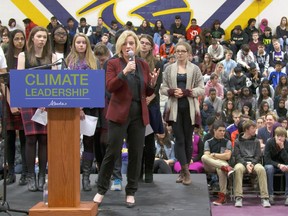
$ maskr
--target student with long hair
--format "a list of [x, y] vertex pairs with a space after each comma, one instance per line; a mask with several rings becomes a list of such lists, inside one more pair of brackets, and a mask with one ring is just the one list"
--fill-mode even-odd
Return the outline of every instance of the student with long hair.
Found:
[[269, 105], [268, 102], [264, 101], [262, 101], [258, 107], [259, 107], [256, 112], [256, 119], [260, 118], [261, 117], [265, 117], [270, 111]]
[[[53, 53], [55, 53], [57, 57], [57, 61], [58, 60], [62, 59], [63, 62], [70, 52], [70, 43], [67, 30], [63, 27], [64, 26], [59, 25], [52, 30], [51, 35], [51, 44]], [[58, 65], [58, 69], [63, 69], [63, 66], [65, 66], [65, 63], [64, 65], [62, 64]]]
[[158, 72], [159, 70], [159, 75], [156, 84], [154, 93], [150, 96], [146, 97], [146, 102], [148, 106], [150, 124], [154, 132], [145, 137], [145, 144], [143, 152], [143, 162], [142, 166], [143, 174], [145, 174], [145, 182], [150, 184], [153, 180], [153, 167], [155, 156], [155, 134], [163, 134], [164, 131], [160, 109], [160, 98], [159, 91], [162, 81], [162, 69], [161, 62], [157, 61], [153, 55], [153, 50], [154, 44], [153, 39], [150, 35], [144, 34], [139, 37], [140, 43], [140, 48], [138, 56], [144, 59], [149, 65], [150, 71], [154, 71], [155, 67]]
[[276, 33], [277, 37], [279, 40], [281, 46], [283, 50], [285, 50], [284, 47], [284, 41], [286, 45], [287, 48], [288, 40], [288, 24], [287, 17], [283, 16], [281, 19], [280, 23], [276, 28]]
[[[24, 127], [24, 131], [26, 136], [26, 160], [28, 171], [27, 178], [28, 176], [28, 191], [35, 191], [39, 190], [42, 191], [45, 183], [45, 179], [47, 160], [47, 127], [31, 120], [32, 116], [33, 116], [37, 109], [38, 108], [21, 108], [21, 113]], [[19, 70], [36, 67], [42, 65], [49, 64], [56, 61], [56, 55], [52, 53], [50, 42], [50, 38], [47, 29], [37, 26], [31, 30], [27, 43], [27, 52], [21, 52], [18, 57], [18, 64], [17, 69]], [[37, 142], [38, 144], [38, 152], [39, 166], [38, 185], [36, 181], [35, 170], [35, 160], [36, 156]], [[56, 65], [51, 68], [56, 70]], [[40, 109], [44, 111], [45, 107]]]
[[[74, 70], [93, 70], [97, 69], [96, 59], [93, 52], [91, 48], [90, 42], [88, 38], [85, 34], [81, 33], [76, 33], [73, 40], [72, 45], [71, 51], [66, 59], [68, 67]], [[90, 185], [90, 178], [89, 180], [92, 165], [94, 158], [94, 148], [95, 136], [85, 136], [84, 134], [83, 139], [84, 150], [82, 154], [82, 186], [84, 191], [91, 191], [92, 189]], [[85, 107], [80, 109], [80, 120], [84, 120], [86, 115], [99, 116], [98, 109], [96, 108]]]
[[[22, 169], [22, 173], [19, 181], [19, 185], [23, 185], [27, 184], [26, 176], [27, 174], [27, 169], [25, 153], [25, 137], [23, 125], [20, 111], [18, 108], [10, 107], [10, 94], [9, 87], [8, 85], [6, 98], [7, 100], [7, 113], [5, 121], [6, 121], [7, 137], [7, 151], [8, 173], [6, 183], [8, 185], [14, 183], [16, 179], [15, 172], [15, 155], [16, 147], [15, 149], [16, 135], [16, 131], [19, 130], [19, 136], [21, 152]], [[22, 30], [16, 30], [12, 31], [10, 35], [10, 39], [8, 48], [8, 52], [6, 56], [7, 63], [7, 67], [8, 71], [12, 69], [17, 69], [18, 57], [19, 53], [25, 51], [25, 47], [26, 43], [25, 34]], [[5, 91], [1, 93], [5, 93]]]
[[281, 94], [281, 91], [284, 86], [288, 87], [288, 80], [287, 76], [281, 76], [279, 79], [279, 83], [277, 85], [275, 89], [275, 97]]
[[155, 161], [153, 167], [153, 172], [156, 173], [167, 174], [171, 174], [172, 172], [172, 168], [176, 160], [175, 156], [174, 147], [175, 143], [170, 139], [170, 137], [166, 127], [165, 129], [165, 133], [161, 134], [156, 134], [155, 147], [156, 148]]
[[192, 141], [192, 136], [195, 124], [200, 125], [200, 111], [198, 97], [204, 94], [204, 85], [202, 75], [199, 67], [190, 62], [188, 58], [191, 53], [191, 45], [185, 42], [178, 42], [175, 48], [177, 56], [177, 61], [173, 64], [167, 67], [163, 75], [163, 81], [160, 92], [168, 97], [169, 111], [170, 109], [169, 120], [172, 122], [172, 126], [175, 137], [175, 149], [176, 157], [179, 161], [181, 165], [181, 169], [180, 174], [176, 181], [178, 183], [182, 183], [185, 185], [190, 185], [191, 181], [189, 167], [193, 150], [191, 145]]

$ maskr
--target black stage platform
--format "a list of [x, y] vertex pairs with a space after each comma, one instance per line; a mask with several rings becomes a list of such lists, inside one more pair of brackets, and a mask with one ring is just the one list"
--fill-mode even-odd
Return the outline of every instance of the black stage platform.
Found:
[[[136, 194], [136, 206], [131, 209], [126, 208], [125, 203], [125, 194], [124, 190], [120, 191], [108, 191], [100, 208], [98, 216], [177, 216], [195, 216], [206, 216], [211, 215], [210, 203], [207, 185], [206, 176], [205, 174], [191, 174], [192, 179], [192, 183], [190, 186], [174, 183], [178, 175], [174, 174], [154, 174], [154, 183], [150, 184], [144, 183], [140, 183], [138, 192]], [[7, 187], [7, 201], [10, 206], [10, 208], [28, 210], [37, 203], [42, 200], [42, 192], [28, 192], [26, 186], [20, 186], [16, 183]], [[95, 174], [91, 176], [91, 181], [94, 189], [90, 192], [81, 192], [81, 201], [88, 201], [92, 200], [96, 192], [95, 179], [98, 176]], [[10, 212], [12, 215], [19, 216], [24, 214]], [[126, 177], [124, 177], [123, 185], [126, 185]], [[6, 214], [0, 211], [0, 216], [5, 215]], [[17, 179], [17, 183], [20, 176], [18, 174]]]

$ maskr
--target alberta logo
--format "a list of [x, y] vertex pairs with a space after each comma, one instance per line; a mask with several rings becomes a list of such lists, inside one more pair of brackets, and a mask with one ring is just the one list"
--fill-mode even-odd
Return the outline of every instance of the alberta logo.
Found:
[[[182, 19], [182, 23], [186, 26], [188, 26], [192, 17], [193, 13], [191, 8], [189, 4], [186, 0], [181, 1], [181, 0], [176, 1], [174, 0], [149, 0], [144, 3], [130, 9], [129, 6], [130, 0], [125, 1], [127, 7], [120, 10], [118, 9], [124, 5], [115, 0], [94, 0], [84, 6], [80, 9], [76, 13], [78, 17], [84, 16], [86, 13], [90, 13], [96, 10], [100, 9], [99, 16], [104, 17], [105, 23], [108, 27], [112, 20], [117, 20], [120, 24], [124, 24], [129, 20], [122, 20], [120, 15], [126, 12], [129, 17], [137, 17], [143, 20], [145, 19], [149, 20], [152, 25], [159, 19], [163, 21], [165, 28], [169, 29], [170, 25], [174, 22], [175, 15], [180, 15]], [[121, 11], [121, 14], [117, 14], [117, 11]]]

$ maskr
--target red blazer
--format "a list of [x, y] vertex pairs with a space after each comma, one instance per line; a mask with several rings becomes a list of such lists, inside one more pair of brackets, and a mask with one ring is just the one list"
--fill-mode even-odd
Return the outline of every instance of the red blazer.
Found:
[[[122, 78], [123, 74], [122, 72], [126, 65], [126, 61], [122, 58], [109, 59], [107, 63], [106, 78], [106, 88], [111, 94], [111, 98], [109, 102], [106, 118], [109, 120], [122, 124], [126, 123], [128, 117], [131, 104], [132, 100], [132, 93], [128, 85], [126, 80]], [[146, 101], [146, 96], [150, 96], [154, 93], [154, 89], [149, 87], [148, 83], [150, 83], [150, 75], [149, 77], [150, 70], [148, 64], [141, 59], [136, 58], [136, 63], [137, 73], [140, 72], [141, 97], [142, 113], [143, 124], [145, 125], [149, 124], [149, 115], [147, 106]]]

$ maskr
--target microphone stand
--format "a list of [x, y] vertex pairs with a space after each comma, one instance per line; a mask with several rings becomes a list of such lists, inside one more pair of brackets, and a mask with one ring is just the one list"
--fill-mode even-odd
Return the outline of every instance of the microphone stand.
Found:
[[0, 213], [3, 212], [11, 216], [13, 216], [9, 213], [11, 212], [23, 213], [27, 215], [30, 213], [28, 211], [24, 210], [19, 210], [10, 208], [9, 204], [6, 200], [7, 196], [7, 186], [6, 182], [7, 174], [7, 168], [8, 166], [6, 165], [7, 161], [7, 149], [8, 145], [7, 138], [7, 126], [6, 119], [8, 115], [7, 104], [7, 90], [9, 82], [9, 73], [1, 73], [0, 76], [0, 84], [4, 84], [5, 88], [4, 91], [3, 100], [3, 104], [2, 127], [2, 131], [4, 142], [4, 165], [3, 170], [4, 168], [3, 188], [3, 192], [2, 201], [0, 207]]
[[[65, 62], [63, 58], [62, 58], [60, 59], [59, 59], [54, 62], [50, 64], [47, 64], [34, 67], [29, 68], [26, 70], [31, 70], [44, 69], [48, 69], [52, 67], [52, 66], [63, 65], [64, 63], [65, 67], [66, 65], [67, 64], [62, 62]], [[61, 60], [63, 61], [60, 61]]]

